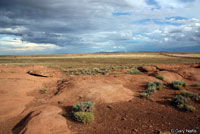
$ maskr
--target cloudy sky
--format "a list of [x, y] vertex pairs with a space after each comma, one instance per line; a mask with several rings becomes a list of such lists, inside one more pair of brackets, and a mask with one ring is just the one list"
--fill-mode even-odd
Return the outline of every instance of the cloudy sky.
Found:
[[200, 0], [0, 0], [0, 55], [21, 54], [38, 54], [61, 53], [79, 53], [129, 51], [190, 51], [200, 51]]

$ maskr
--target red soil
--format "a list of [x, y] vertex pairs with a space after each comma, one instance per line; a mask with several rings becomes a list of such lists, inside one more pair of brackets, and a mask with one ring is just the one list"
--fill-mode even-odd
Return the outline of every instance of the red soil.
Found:
[[[8, 66], [0, 65], [0, 72], [0, 134], [69, 134], [147, 134], [167, 132], [169, 133], [170, 129], [193, 129], [200, 133], [200, 104], [194, 103], [193, 106], [195, 106], [197, 110], [192, 113], [183, 112], [176, 109], [171, 105], [169, 100], [181, 91], [171, 89], [169, 83], [174, 80], [185, 80], [188, 84], [186, 88], [188, 90], [200, 94], [200, 90], [199, 90], [191, 85], [199, 81], [200, 77], [198, 65], [194, 66], [190, 65], [165, 65], [153, 66], [153, 69], [146, 67], [145, 73], [132, 75], [120, 73], [121, 74], [114, 74], [91, 76], [68, 76], [61, 74], [58, 70], [41, 66]], [[84, 125], [71, 120], [71, 118], [62, 116], [62, 113], [69, 113], [73, 104], [83, 101], [93, 101], [96, 103], [94, 112], [95, 114], [95, 120], [90, 124]], [[146, 86], [149, 81], [161, 81], [153, 76], [158, 74], [164, 76], [164, 81], [162, 82], [166, 85], [163, 90], [157, 92], [150, 97], [150, 100], [142, 99], [138, 95], [145, 90]], [[39, 91], [45, 87], [49, 91], [42, 95]], [[108, 105], [113, 107], [111, 109]]]

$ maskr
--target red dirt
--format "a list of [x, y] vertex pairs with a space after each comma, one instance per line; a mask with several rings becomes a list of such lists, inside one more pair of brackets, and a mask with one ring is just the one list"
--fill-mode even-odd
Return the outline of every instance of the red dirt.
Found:
[[[165, 80], [162, 82], [166, 84], [163, 90], [157, 92], [150, 97], [150, 100], [142, 99], [138, 95], [145, 90], [146, 86], [149, 81], [161, 81], [148, 73], [130, 75], [121, 73], [116, 75], [111, 73], [107, 75], [87, 76], [68, 76], [61, 74], [58, 70], [41, 66], [9, 66], [1, 65], [0, 68], [0, 123], [0, 134], [22, 134], [25, 129], [24, 134], [45, 134], [44, 132], [51, 134], [101, 134], [148, 134], [165, 132], [169, 133], [170, 129], [193, 129], [200, 133], [200, 104], [193, 103], [197, 110], [192, 113], [183, 112], [176, 109], [170, 104], [169, 99], [180, 93], [180, 91], [171, 89], [168, 83], [178, 79], [187, 81], [187, 85], [185, 89], [200, 94], [200, 90], [199, 90], [191, 85], [199, 81], [200, 77], [200, 68], [195, 68], [191, 65], [176, 65], [178, 66], [169, 65], [165, 67], [163, 65], [157, 66], [157, 70], [164, 70], [156, 73], [164, 76]], [[96, 103], [94, 112], [95, 114], [95, 120], [90, 124], [85, 125], [75, 122], [69, 117], [64, 118], [61, 114], [70, 112], [72, 106], [76, 103], [84, 101], [93, 101]], [[44, 88], [48, 89], [48, 93], [42, 94], [39, 91]], [[26, 72], [31, 72], [30, 71], [40, 75], [31, 75]], [[23, 120], [32, 110], [33, 112], [26, 119], [25, 121]], [[109, 104], [113, 108], [108, 108]], [[21, 126], [18, 124], [21, 120]], [[199, 65], [194, 66], [198, 67]]]

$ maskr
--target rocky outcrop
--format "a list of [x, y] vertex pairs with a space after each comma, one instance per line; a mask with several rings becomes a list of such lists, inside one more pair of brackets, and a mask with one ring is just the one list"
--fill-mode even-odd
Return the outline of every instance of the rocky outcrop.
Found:
[[13, 128], [13, 134], [71, 134], [70, 130], [68, 128], [66, 122], [66, 120], [62, 115], [58, 114], [62, 112], [62, 110], [61, 109], [55, 106], [41, 106], [39, 107], [34, 109], [30, 109], [24, 112], [24, 115], [26, 112], [26, 116]]

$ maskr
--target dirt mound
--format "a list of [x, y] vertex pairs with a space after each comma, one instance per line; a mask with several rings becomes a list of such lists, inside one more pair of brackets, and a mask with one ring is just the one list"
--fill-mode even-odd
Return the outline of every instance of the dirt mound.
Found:
[[199, 81], [200, 83], [200, 69], [198, 68], [189, 68], [187, 69], [182, 69], [179, 71], [179, 75], [180, 73], [184, 78], [195, 81]]
[[[31, 111], [13, 128], [13, 134], [51, 134], [71, 134], [70, 130], [68, 128], [66, 122], [66, 120], [62, 115], [58, 114], [62, 112], [62, 110], [61, 109], [55, 106], [42, 106], [33, 110], [29, 110], [27, 111]], [[25, 113], [27, 113], [26, 111]]]
[[154, 66], [143, 66], [138, 69], [141, 70], [143, 72], [153, 72], [157, 71], [157, 68]]
[[184, 68], [188, 68], [192, 65], [180, 65], [166, 64], [159, 64], [161, 65], [156, 65], [157, 68], [162, 71], [165, 70], [175, 70], [173, 71]]
[[[55, 84], [59, 78], [60, 80], [60, 75], [56, 75], [55, 77], [47, 77], [49, 78], [41, 77], [37, 77], [27, 74], [27, 71], [38, 67], [34, 66], [27, 66], [29, 67], [21, 66], [7, 66], [1, 65], [0, 68], [1, 71], [0, 76], [0, 107], [1, 105], [0, 112], [0, 123], [2, 120], [4, 121], [9, 118], [11, 118], [18, 115], [19, 114], [25, 109], [25, 105], [26, 105], [31, 102], [34, 98], [33, 96], [30, 96], [27, 94], [33, 91], [38, 91], [38, 93], [40, 89], [44, 88], [44, 84], [49, 82], [54, 83], [55, 81]], [[40, 65], [38, 69], [42, 68]], [[47, 68], [48, 67], [43, 67], [45, 68]], [[59, 74], [59, 70], [58, 73], [56, 74]], [[52, 68], [48, 69], [51, 70], [51, 69]]]
[[175, 80], [183, 80], [182, 76], [181, 76], [178, 74], [173, 72], [165, 71], [161, 71], [156, 74], [159, 75], [160, 75], [164, 77], [164, 81], [168, 82], [169, 83], [170, 83]]
[[[72, 80], [62, 84], [66, 84], [66, 86], [60, 85], [63, 88], [61, 92], [63, 92], [56, 95], [58, 96], [52, 99], [55, 99], [60, 100], [70, 98], [73, 98], [74, 101], [77, 101], [76, 99], [79, 98], [83, 98], [84, 100], [88, 100], [96, 102], [111, 103], [131, 100], [134, 96], [134, 92], [127, 88], [123, 86], [123, 80], [120, 80], [116, 78], [109, 76], [74, 76]], [[70, 99], [69, 102], [76, 103], [71, 101], [73, 100], [71, 99]], [[69, 86], [69, 85], [73, 85], [74, 86]], [[58, 89], [60, 89], [59, 86]]]
[[80, 83], [82, 84], [76, 86], [79, 86], [80, 92], [79, 91], [80, 96], [84, 96], [85, 97], [93, 100], [98, 101], [109, 103], [115, 102], [126, 101], [127, 101], [133, 98], [133, 94], [135, 94], [130, 90], [126, 88], [122, 85], [117, 83], [106, 82], [98, 81], [92, 81], [87, 84], [85, 83]]

